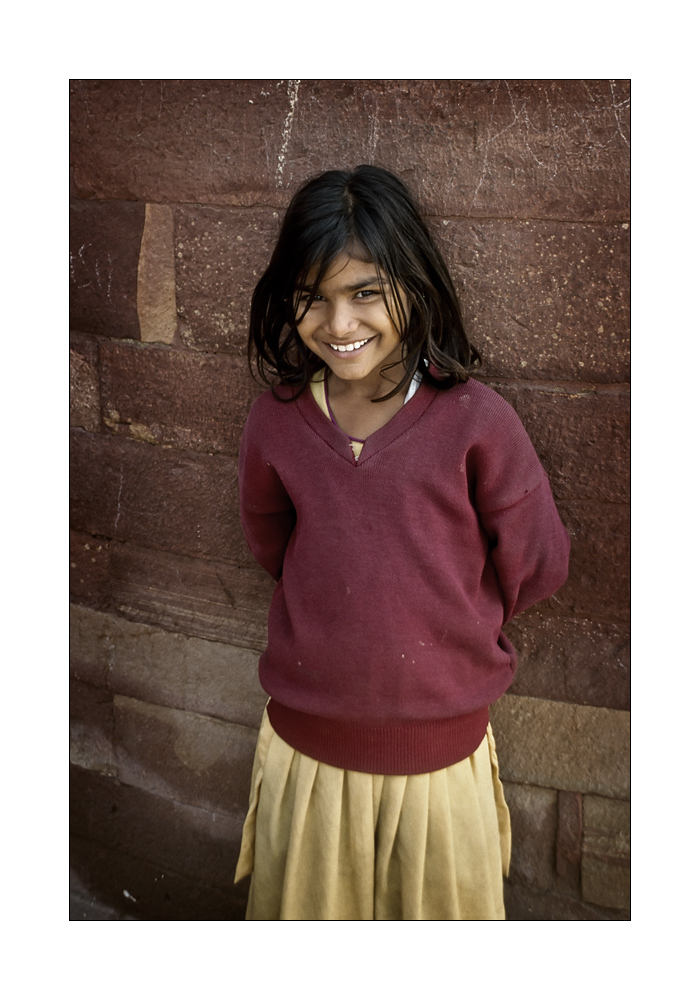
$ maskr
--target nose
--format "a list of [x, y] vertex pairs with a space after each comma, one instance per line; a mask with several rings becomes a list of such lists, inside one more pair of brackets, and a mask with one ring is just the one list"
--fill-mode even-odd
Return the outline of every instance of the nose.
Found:
[[326, 323], [329, 334], [335, 338], [341, 339], [355, 332], [358, 326], [358, 322], [353, 312], [352, 304], [346, 301], [341, 300], [328, 303], [327, 323]]

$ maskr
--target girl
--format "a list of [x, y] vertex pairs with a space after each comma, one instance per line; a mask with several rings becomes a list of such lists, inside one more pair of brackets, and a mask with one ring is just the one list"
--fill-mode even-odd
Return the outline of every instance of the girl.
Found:
[[569, 539], [556, 510], [545, 473], [514, 410], [497, 393], [470, 377], [482, 360], [468, 339], [448, 270], [404, 184], [386, 170], [364, 165], [352, 172], [330, 171], [309, 182], [292, 198], [269, 266], [254, 291], [248, 357], [271, 388], [254, 402], [245, 427], [240, 449], [240, 508], [244, 532], [254, 557], [277, 581], [269, 614], [268, 646], [260, 661], [260, 682], [270, 696], [258, 742], [237, 880], [252, 872], [247, 919], [504, 919], [503, 882], [510, 856], [510, 829], [487, 712], [512, 681], [516, 654], [501, 628], [516, 613], [555, 592], [567, 576]]

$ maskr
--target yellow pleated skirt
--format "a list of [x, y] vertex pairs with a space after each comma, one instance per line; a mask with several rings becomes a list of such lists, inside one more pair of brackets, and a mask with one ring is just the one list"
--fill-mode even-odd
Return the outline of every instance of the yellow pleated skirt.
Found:
[[509, 870], [511, 838], [509, 814], [500, 780], [494, 740], [490, 725], [482, 743], [470, 757], [447, 768], [425, 774], [383, 776], [341, 769], [321, 763], [294, 750], [275, 733], [265, 711], [254, 762], [249, 809], [244, 825], [236, 881], [252, 873], [246, 920], [504, 920], [503, 879]]

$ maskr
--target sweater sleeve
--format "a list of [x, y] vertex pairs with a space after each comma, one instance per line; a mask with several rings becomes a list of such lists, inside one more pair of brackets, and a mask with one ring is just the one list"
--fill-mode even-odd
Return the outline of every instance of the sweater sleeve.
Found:
[[549, 597], [561, 587], [567, 578], [570, 538], [559, 517], [546, 477], [529, 495], [507, 509], [480, 513], [481, 521], [492, 546], [490, 554], [504, 595], [504, 623], [526, 608]]
[[499, 400], [499, 417], [487, 441], [481, 443], [476, 475], [475, 497], [481, 523], [490, 542], [490, 554], [504, 597], [504, 623], [526, 608], [550, 596], [564, 584], [568, 574], [570, 539], [557, 511], [548, 479], [525, 430], [515, 412], [505, 401]]
[[276, 580], [280, 579], [286, 549], [296, 523], [296, 510], [277, 472], [265, 456], [263, 446], [264, 434], [251, 413], [243, 431], [239, 455], [239, 498], [241, 522], [247, 543], [257, 562]]

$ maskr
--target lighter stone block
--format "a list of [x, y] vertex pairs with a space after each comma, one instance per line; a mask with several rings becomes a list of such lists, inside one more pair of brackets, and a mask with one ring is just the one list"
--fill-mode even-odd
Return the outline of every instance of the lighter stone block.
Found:
[[115, 776], [117, 772], [113, 749], [109, 741], [102, 730], [93, 724], [77, 719], [71, 719], [70, 724], [69, 759], [72, 764], [87, 770], [95, 771], [104, 775]]
[[99, 388], [96, 370], [76, 351], [70, 349], [70, 367], [69, 371], [70, 397], [70, 409], [69, 418], [71, 427], [80, 427], [88, 431], [99, 432], [100, 424]]
[[583, 898], [590, 903], [613, 908], [628, 909], [630, 905], [630, 803], [586, 794], [583, 801], [584, 831], [581, 873]]
[[551, 889], [554, 877], [555, 843], [557, 820], [557, 794], [556, 790], [528, 785], [520, 785], [504, 782], [504, 792], [510, 813], [512, 832], [512, 855], [509, 875], [511, 879], [545, 891]]
[[138, 266], [137, 307], [142, 342], [172, 343], [177, 327], [177, 319], [174, 250], [174, 222], [171, 208], [167, 205], [147, 204]]
[[250, 776], [257, 739], [256, 730], [199, 714], [148, 703], [132, 698], [114, 695], [116, 773], [121, 782], [167, 798], [217, 812], [236, 814], [246, 810], [249, 798]]
[[113, 691], [153, 703], [196, 712], [255, 728], [259, 726], [267, 696], [259, 684], [257, 673], [258, 652], [230, 645], [164, 631], [117, 616], [90, 610], [81, 606], [71, 606], [71, 655], [74, 675], [88, 681], [104, 683]]
[[630, 717], [628, 712], [511, 695], [505, 695], [491, 707], [491, 715], [503, 780], [569, 791], [587, 792], [623, 799], [630, 797], [629, 755]]

